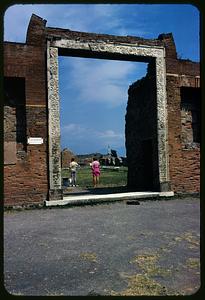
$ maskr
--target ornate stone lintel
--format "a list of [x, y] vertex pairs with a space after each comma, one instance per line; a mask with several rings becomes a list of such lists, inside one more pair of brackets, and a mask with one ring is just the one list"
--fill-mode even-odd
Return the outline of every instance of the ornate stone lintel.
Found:
[[52, 41], [51, 46], [53, 47], [70, 49], [71, 50], [87, 50], [95, 52], [103, 52], [128, 55], [132, 55], [148, 57], [162, 57], [164, 54], [164, 48], [159, 46], [152, 46], [142, 45], [117, 43], [105, 42], [97, 42], [99, 41], [93, 42], [83, 42], [75, 40], [65, 39], [59, 39], [61, 40], [56, 40]]

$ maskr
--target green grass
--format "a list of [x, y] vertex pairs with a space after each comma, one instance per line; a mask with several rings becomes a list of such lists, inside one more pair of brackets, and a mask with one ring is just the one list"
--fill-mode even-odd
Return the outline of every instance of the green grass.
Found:
[[[99, 187], [111, 187], [126, 186], [127, 182], [127, 167], [121, 167], [118, 169], [105, 169], [101, 168], [100, 182]], [[81, 167], [77, 172], [77, 184], [81, 187], [88, 188], [93, 186], [92, 179], [92, 175], [91, 168], [88, 166], [84, 166], [86, 167]], [[65, 169], [62, 169], [62, 177], [66, 177], [70, 178], [70, 171]]]

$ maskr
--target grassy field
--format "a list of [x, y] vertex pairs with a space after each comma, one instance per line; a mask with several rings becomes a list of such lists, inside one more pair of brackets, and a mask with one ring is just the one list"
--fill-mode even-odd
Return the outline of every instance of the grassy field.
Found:
[[[101, 167], [101, 169], [100, 182], [99, 187], [112, 187], [125, 186], [127, 183], [127, 167], [119, 167], [118, 169], [110, 168], [105, 168]], [[93, 186], [92, 179], [92, 175], [91, 170], [89, 166], [84, 166], [86, 167], [81, 167], [77, 172], [77, 184], [81, 187], [85, 188], [89, 188]], [[70, 178], [70, 171], [66, 169], [62, 169], [62, 177], [66, 177]]]

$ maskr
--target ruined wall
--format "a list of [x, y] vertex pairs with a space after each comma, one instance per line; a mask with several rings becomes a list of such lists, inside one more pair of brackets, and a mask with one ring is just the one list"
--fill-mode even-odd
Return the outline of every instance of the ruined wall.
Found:
[[[4, 100], [4, 202], [6, 206], [12, 205], [42, 203], [47, 197], [48, 190], [47, 149], [47, 116], [46, 97], [45, 58], [45, 49], [41, 46], [35, 46], [17, 43], [4, 42], [4, 75], [5, 79], [4, 84], [5, 93]], [[26, 142], [29, 137], [43, 137], [43, 144], [35, 145], [31, 145]], [[20, 84], [20, 93], [14, 88]], [[15, 93], [11, 93], [15, 90]]]
[[[166, 51], [166, 78], [167, 100], [168, 122], [169, 166], [170, 185], [171, 190], [179, 193], [196, 192], [200, 192], [200, 103], [201, 99], [200, 94], [200, 74], [199, 63], [195, 63], [188, 60], [183, 60], [177, 59], [176, 51], [173, 39], [171, 35], [160, 35], [159, 38], [164, 40]], [[126, 121], [126, 141], [128, 164], [129, 168], [128, 175], [128, 186], [139, 186], [143, 188], [148, 177], [144, 173], [143, 168], [144, 168], [142, 142], [144, 138], [149, 136], [152, 140], [152, 145], [156, 143], [156, 132], [152, 129], [157, 127], [153, 118], [156, 118], [156, 112], [153, 114], [154, 103], [151, 85], [148, 73], [146, 77], [136, 82], [129, 88]], [[151, 156], [157, 163], [157, 154], [153, 155], [150, 147], [149, 161], [152, 164]], [[190, 90], [183, 92], [184, 89], [190, 88], [195, 89], [194, 92]], [[157, 178], [157, 172], [155, 172], [155, 162], [154, 164], [154, 178]], [[158, 185], [152, 181], [155, 188]], [[190, 98], [186, 96], [192, 94]], [[149, 100], [150, 104], [146, 105]]]
[[[190, 111], [185, 111], [182, 106], [182, 99], [181, 95], [182, 87], [190, 87], [198, 89], [197, 96], [192, 100], [199, 103], [201, 99], [199, 89], [200, 82], [199, 81], [199, 64], [186, 61], [179, 61], [178, 66], [173, 74], [167, 75], [167, 89], [168, 111], [169, 141], [170, 174], [172, 190], [183, 193], [190, 192], [200, 192], [200, 140], [194, 143], [193, 136], [193, 121], [190, 115]], [[200, 127], [200, 119], [198, 125]], [[189, 127], [187, 133], [187, 126]]]
[[95, 41], [106, 42], [121, 43], [125, 43], [139, 45], [156, 46], [160, 46], [164, 45], [164, 37], [159, 39], [145, 39], [140, 37], [132, 36], [121, 36], [106, 34], [102, 34], [83, 32], [75, 31], [67, 29], [48, 27], [45, 28], [47, 38], [48, 37], [54, 40], [65, 39], [63, 38], [84, 42], [90, 42]]
[[157, 133], [157, 114], [156, 91], [156, 84], [154, 63], [150, 67], [147, 76], [129, 86], [128, 95], [129, 94], [126, 115], [126, 123], [125, 130], [126, 140], [127, 160], [129, 168], [128, 171], [128, 186], [136, 190], [159, 190], [158, 158]]
[[71, 151], [68, 149], [66, 148], [62, 150], [61, 153], [61, 167], [64, 168], [68, 168], [70, 164], [72, 158], [75, 158], [76, 160], [76, 155]]
[[[55, 42], [64, 38], [87, 45], [91, 42], [104, 43], [109, 42], [112, 46], [118, 43], [132, 44], [137, 48], [160, 46], [166, 49], [167, 90], [170, 170], [171, 189], [175, 191], [199, 191], [199, 162], [200, 152], [198, 143], [191, 142], [189, 119], [193, 117], [193, 112], [181, 110], [181, 87], [199, 87], [199, 64], [188, 61], [178, 60], [172, 34], [162, 34], [156, 39], [145, 39], [137, 37], [126, 36], [126, 37], [80, 32], [64, 29], [45, 27], [46, 21], [32, 14], [27, 33], [26, 44], [6, 42], [4, 44], [4, 87], [5, 91], [4, 102], [4, 202], [5, 206], [12, 205], [42, 203], [52, 191], [49, 182], [49, 159], [48, 136], [49, 127], [48, 114], [48, 109], [55, 111], [57, 106], [48, 107], [48, 99], [47, 78], [53, 77], [48, 83], [57, 85], [57, 55], [70, 55], [90, 57], [112, 58], [112, 52], [101, 52], [86, 50], [82, 53], [81, 49], [76, 51], [59, 48]], [[144, 78], [130, 87], [126, 119], [126, 140], [129, 172], [128, 183], [136, 189], [159, 189], [159, 171], [157, 136], [156, 76], [152, 56], [137, 56], [138, 61], [149, 62], [148, 75]], [[114, 58], [136, 60], [136, 55], [118, 52]], [[44, 143], [36, 144], [28, 144], [28, 138], [41, 138]], [[55, 59], [56, 64], [47, 67], [49, 55], [51, 60]], [[181, 142], [189, 135], [189, 147]], [[53, 46], [49, 48], [50, 53], [47, 57], [47, 41]], [[54, 161], [56, 157], [49, 157]], [[55, 99], [59, 96], [55, 93]]]

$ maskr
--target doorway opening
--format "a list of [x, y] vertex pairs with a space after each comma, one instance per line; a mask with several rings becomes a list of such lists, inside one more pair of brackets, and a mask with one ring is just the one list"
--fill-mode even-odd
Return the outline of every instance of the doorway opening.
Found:
[[[158, 191], [165, 191], [169, 190], [169, 169], [168, 140], [167, 133], [168, 129], [167, 122], [166, 82], [165, 51], [163, 46], [136, 44], [129, 44], [118, 42], [95, 40], [84, 40], [80, 34], [78, 39], [70, 37], [70, 38], [65, 37], [53, 39], [47, 41], [47, 64], [48, 86], [48, 108], [49, 138], [49, 169], [50, 189], [49, 191], [50, 199], [57, 198], [62, 198], [62, 181], [60, 135], [60, 109], [58, 67], [58, 56], [67, 56], [97, 59], [103, 59], [124, 61], [143, 62], [147, 63], [150, 68], [151, 74], [155, 83], [155, 115], [156, 135], [155, 151], [157, 159], [154, 163], [158, 175], [154, 183], [155, 187]], [[136, 190], [137, 184], [136, 178], [134, 177], [132, 183], [128, 181], [129, 186]], [[128, 161], [128, 178], [130, 178], [129, 174], [131, 169], [131, 160]], [[136, 153], [136, 146], [133, 150], [129, 149], [130, 153]], [[130, 133], [136, 135], [135, 128]], [[137, 174], [135, 165], [134, 175]], [[126, 151], [128, 151], [129, 146]]]
[[[58, 56], [59, 80], [60, 123], [61, 141], [61, 166], [62, 186], [64, 194], [105, 193], [113, 193], [128, 190], [127, 183], [128, 170], [127, 161], [125, 139], [125, 118], [127, 107], [129, 86], [146, 75], [148, 63], [105, 59], [90, 58], [67, 56]], [[93, 157], [97, 157], [100, 163], [101, 172], [99, 185], [94, 190], [93, 185], [91, 167]], [[73, 187], [71, 179], [71, 171], [69, 167], [72, 157], [81, 166], [77, 168], [77, 187]]]

